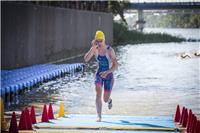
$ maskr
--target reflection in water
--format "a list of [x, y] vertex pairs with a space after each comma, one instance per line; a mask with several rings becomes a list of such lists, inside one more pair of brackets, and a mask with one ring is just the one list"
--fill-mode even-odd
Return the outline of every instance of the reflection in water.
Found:
[[[112, 110], [107, 110], [107, 105], [103, 104], [103, 114], [120, 114], [143, 115], [172, 115], [174, 112], [177, 104], [183, 105], [194, 110], [194, 114], [200, 112], [200, 96], [199, 87], [200, 83], [199, 78], [199, 64], [200, 58], [181, 59], [178, 53], [185, 52], [193, 52], [199, 49], [199, 43], [183, 43], [173, 43], [129, 45], [116, 47], [116, 53], [119, 63], [119, 68], [117, 72], [115, 72], [115, 81], [112, 94], [113, 102], [113, 106]], [[87, 64], [86, 63], [85, 71], [69, 76], [69, 75], [44, 84], [38, 88], [36, 88], [20, 96], [20, 104], [14, 107], [18, 109], [21, 107], [33, 104], [41, 108], [44, 103], [53, 102], [55, 112], [57, 112], [59, 105], [59, 101], [63, 101], [66, 112], [73, 113], [96, 114], [95, 103], [94, 74], [96, 67], [95, 61], [94, 60]], [[75, 61], [83, 62], [82, 58], [78, 59]], [[41, 109], [36, 111], [41, 112]]]

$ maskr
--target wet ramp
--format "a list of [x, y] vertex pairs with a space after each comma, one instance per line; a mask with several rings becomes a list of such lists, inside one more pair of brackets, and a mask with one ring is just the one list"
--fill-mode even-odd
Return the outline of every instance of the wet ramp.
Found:
[[89, 132], [108, 132], [106, 131], [113, 132], [122, 132], [120, 131], [127, 132], [131, 132], [135, 131], [143, 133], [148, 132], [176, 132], [177, 130], [173, 121], [172, 117], [164, 116], [131, 116], [111, 115], [103, 115], [103, 118], [101, 122], [96, 122], [96, 115], [89, 115], [74, 114], [63, 117], [51, 120], [49, 122], [45, 123], [38, 123], [34, 125], [35, 130], [41, 131], [50, 130], [74, 131], [74, 130], [78, 131]]

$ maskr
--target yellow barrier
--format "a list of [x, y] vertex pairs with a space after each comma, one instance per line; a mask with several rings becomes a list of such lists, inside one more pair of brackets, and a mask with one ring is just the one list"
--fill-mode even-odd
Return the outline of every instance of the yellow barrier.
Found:
[[1, 103], [0, 107], [1, 105], [1, 130], [4, 131], [8, 128], [8, 126], [4, 117], [4, 103], [2, 98], [0, 98]]

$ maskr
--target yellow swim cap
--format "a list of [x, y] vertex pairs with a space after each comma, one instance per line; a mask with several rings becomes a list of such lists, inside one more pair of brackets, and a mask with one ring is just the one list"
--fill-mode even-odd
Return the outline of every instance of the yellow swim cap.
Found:
[[95, 40], [101, 40], [105, 41], [105, 36], [103, 32], [101, 31], [96, 31], [95, 38]]

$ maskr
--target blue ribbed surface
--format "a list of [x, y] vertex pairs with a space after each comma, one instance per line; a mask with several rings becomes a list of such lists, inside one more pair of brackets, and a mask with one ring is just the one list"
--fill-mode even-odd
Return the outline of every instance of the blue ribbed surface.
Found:
[[71, 115], [66, 115], [66, 117], [59, 118], [51, 120], [50, 121], [49, 123], [39, 123], [35, 125], [37, 125], [46, 126], [44, 125], [53, 126], [78, 126], [76, 127], [83, 126], [96, 126], [103, 127], [112, 126], [116, 127], [121, 126], [128, 127], [132, 127], [157, 128], [175, 128], [175, 124], [172, 117], [170, 116], [142, 116], [116, 115], [103, 115], [102, 122], [96, 122], [96, 115], [82, 114], [69, 114]]
[[[123, 132], [138, 132], [145, 133], [149, 132], [162, 133], [168, 132], [169, 133], [173, 133], [177, 131], [162, 131], [156, 130], [150, 131], [138, 131], [130, 130], [132, 131], [122, 130], [114, 130], [115, 127], [124, 127], [129, 128], [127, 127], [138, 128], [164, 128], [162, 129], [169, 128], [176, 128], [175, 124], [172, 117], [170, 116], [141, 116], [121, 115], [103, 115], [102, 118], [102, 122], [96, 122], [97, 117], [95, 116], [97, 115], [81, 114], [69, 114], [71, 115], [67, 115], [64, 117], [51, 120], [47, 123], [48, 122], [38, 123], [34, 125], [39, 128], [35, 129], [36, 131], [39, 130], [53, 130], [50, 128], [41, 128], [39, 127], [42, 126], [54, 127], [54, 130], [66, 130], [68, 129], [70, 131], [68, 127], [74, 127], [74, 130], [80, 131], [84, 131], [83, 129], [77, 129], [80, 127], [84, 127], [89, 128], [86, 131], [88, 130], [88, 132], [92, 131], [92, 130], [90, 127], [99, 127], [99, 129], [103, 129], [104, 128], [104, 131], [110, 132], [114, 132], [118, 131]], [[105, 128], [108, 127], [113, 127], [113, 130], [106, 130]], [[59, 128], [59, 126], [63, 126], [64, 127], [63, 128]], [[95, 131], [99, 131], [97, 128], [97, 130], [92, 129]]]
[[36, 65], [24, 68], [17, 69], [13, 70], [1, 70], [1, 95], [5, 95], [7, 93], [16, 92], [19, 90], [21, 90], [27, 87], [31, 87], [36, 84], [42, 82], [46, 80], [48, 80], [65, 73], [69, 73], [76, 69], [82, 69], [83, 65], [84, 64], [78, 63], [74, 64], [60, 64], [58, 65], [54, 64]]

